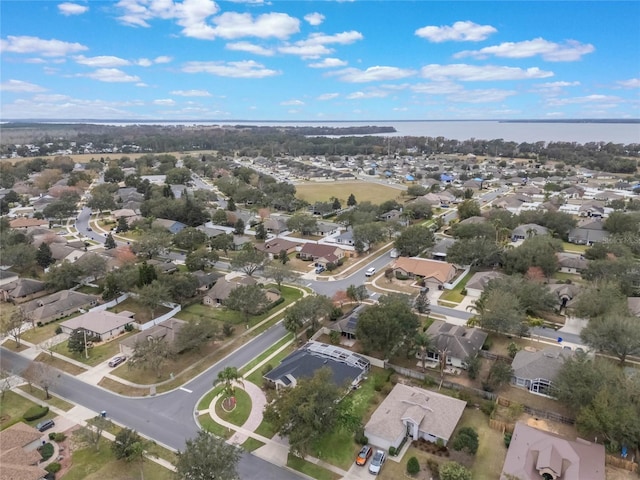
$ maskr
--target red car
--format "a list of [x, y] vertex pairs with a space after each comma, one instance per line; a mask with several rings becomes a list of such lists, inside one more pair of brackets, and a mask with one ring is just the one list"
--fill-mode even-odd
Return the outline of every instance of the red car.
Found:
[[367, 445], [363, 446], [358, 455], [356, 460], [356, 464], [360, 466], [364, 466], [367, 462], [368, 460], [371, 456], [373, 451], [371, 447]]

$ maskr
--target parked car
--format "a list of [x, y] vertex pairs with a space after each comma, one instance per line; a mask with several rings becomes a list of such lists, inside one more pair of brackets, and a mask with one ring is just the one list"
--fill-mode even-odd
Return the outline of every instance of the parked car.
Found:
[[36, 429], [41, 432], [43, 432], [55, 426], [55, 424], [53, 420], [49, 419], [39, 423], [36, 425]]
[[87, 227], [86, 231], [87, 230], [88, 231], [92, 231], [92, 228], [91, 227]]
[[366, 269], [365, 275], [366, 277], [370, 277], [376, 274], [376, 269], [372, 267], [367, 270]]
[[369, 472], [374, 475], [378, 475], [386, 459], [386, 455], [384, 451], [380, 450], [377, 450], [370, 463], [369, 468]]
[[319, 274], [325, 271], [325, 267], [321, 265], [317, 265], [319, 266], [316, 266], [315, 273], [318, 274]]
[[358, 454], [357, 458], [356, 459], [356, 465], [363, 466], [364, 466], [371, 456], [373, 451], [371, 447], [367, 445], [364, 445]]
[[125, 362], [126, 358], [125, 356], [116, 356], [118, 357], [114, 357], [108, 364], [109, 367], [115, 367]]

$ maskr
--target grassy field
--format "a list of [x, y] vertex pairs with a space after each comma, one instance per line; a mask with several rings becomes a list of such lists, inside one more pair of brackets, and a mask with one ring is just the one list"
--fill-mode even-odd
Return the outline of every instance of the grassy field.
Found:
[[362, 182], [326, 182], [324, 183], [314, 183], [296, 184], [296, 196], [312, 204], [316, 202], [325, 202], [335, 197], [339, 199], [343, 206], [345, 206], [349, 195], [353, 194], [358, 202], [370, 201], [375, 204], [380, 204], [388, 200], [396, 200], [401, 203], [403, 202], [402, 194], [403, 190], [376, 183]]
[[[37, 405], [12, 391], [6, 391], [0, 403], [0, 430], [4, 429], [18, 422], [22, 421], [23, 414], [31, 407]], [[50, 413], [49, 419], [54, 415]]]
[[238, 426], [242, 426], [249, 417], [252, 406], [251, 398], [247, 392], [240, 388], [235, 388], [236, 406], [232, 411], [227, 412], [222, 407], [222, 403], [224, 400], [223, 396], [217, 401], [215, 408], [217, 414], [221, 419]]
[[586, 245], [578, 245], [566, 242], [563, 242], [563, 250], [567, 252], [575, 252], [583, 254], [590, 247]]

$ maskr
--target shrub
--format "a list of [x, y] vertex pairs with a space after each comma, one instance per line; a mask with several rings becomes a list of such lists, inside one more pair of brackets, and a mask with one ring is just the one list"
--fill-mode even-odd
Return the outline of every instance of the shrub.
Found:
[[461, 289], [460, 294], [464, 296], [468, 295], [466, 294], [468, 293], [466, 288], [462, 288], [464, 289]]
[[514, 358], [519, 350], [519, 349], [518, 345], [514, 342], [510, 342], [507, 348], [509, 356], [512, 358]]
[[124, 326], [124, 330], [127, 332], [130, 332], [134, 330], [134, 328], [132, 324], [127, 324]]
[[337, 345], [340, 341], [340, 333], [336, 331], [331, 331], [329, 336], [332, 344]]
[[263, 376], [269, 373], [273, 368], [273, 366], [269, 363], [265, 365], [264, 365], [261, 371], [261, 372]]
[[386, 396], [387, 395], [392, 391], [393, 387], [393, 385], [389, 383], [384, 383], [380, 391], [382, 393]]
[[439, 477], [439, 466], [440, 466], [438, 462], [432, 458], [428, 458], [426, 463], [432, 477], [437, 478]]
[[392, 456], [396, 456], [397, 452], [396, 447], [392, 446], [390, 446], [389, 451], [389, 455]]
[[33, 406], [27, 410], [23, 416], [24, 420], [31, 421], [39, 419], [45, 416], [49, 411], [49, 407], [45, 406]]
[[508, 432], [505, 432], [503, 439], [504, 441], [505, 447], [509, 448], [512, 437], [512, 433]]
[[337, 267], [335, 266], [337, 265], [332, 262], [328, 262], [326, 265], [326, 270], [330, 272], [336, 269]]
[[456, 462], [448, 462], [440, 466], [439, 473], [439, 478], [442, 480], [472, 480], [472, 474], [470, 470], [464, 466]]
[[61, 326], [57, 326], [55, 330], [56, 335], [57, 334], [61, 334], [62, 332], [62, 328]]
[[457, 451], [466, 451], [472, 455], [476, 454], [478, 447], [478, 433], [474, 428], [470, 427], [463, 427], [458, 431], [453, 440], [452, 444], [452, 448]]
[[224, 322], [222, 329], [223, 333], [225, 337], [229, 337], [233, 335], [235, 328], [232, 324], [228, 322]]
[[57, 462], [52, 462], [44, 468], [47, 472], [55, 474], [56, 473], [61, 470], [61, 464]]
[[480, 404], [480, 410], [488, 416], [492, 415], [496, 407], [496, 403], [489, 401], [485, 401]]
[[361, 445], [365, 445], [368, 444], [368, 438], [364, 433], [364, 429], [360, 428], [355, 432], [354, 438], [355, 442]]
[[52, 456], [54, 452], [54, 448], [52, 444], [50, 443], [46, 443], [43, 445], [38, 449], [43, 461], [45, 461], [52, 457]]
[[491, 350], [491, 349], [493, 345], [493, 341], [489, 338], [487, 338], [484, 343], [482, 347], [482, 350], [488, 351]]
[[269, 305], [265, 310], [267, 311], [270, 310], [279, 305], [285, 301], [285, 298], [281, 296], [282, 297], [280, 297]]
[[57, 442], [61, 442], [65, 440], [67, 436], [63, 433], [59, 432], [52, 432], [48, 434], [49, 441], [50, 440]]
[[420, 470], [420, 465], [418, 459], [414, 456], [410, 458], [409, 459], [407, 463], [407, 473], [411, 475], [416, 475]]
[[409, 278], [408, 276], [401, 273], [397, 271], [396, 270], [395, 275], [396, 279], [401, 280], [408, 280]]

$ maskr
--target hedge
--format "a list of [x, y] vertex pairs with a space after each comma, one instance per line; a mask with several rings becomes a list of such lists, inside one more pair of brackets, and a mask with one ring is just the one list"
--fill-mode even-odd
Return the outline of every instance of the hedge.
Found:
[[45, 461], [52, 457], [54, 453], [54, 447], [51, 443], [47, 443], [38, 449], [43, 461]]
[[39, 419], [45, 416], [49, 411], [49, 406], [37, 406], [37, 405], [30, 408], [24, 413], [23, 418], [27, 421], [31, 421]]
[[55, 473], [54, 474], [61, 470], [61, 464], [57, 462], [52, 462], [44, 468], [47, 472], [51, 473]]

